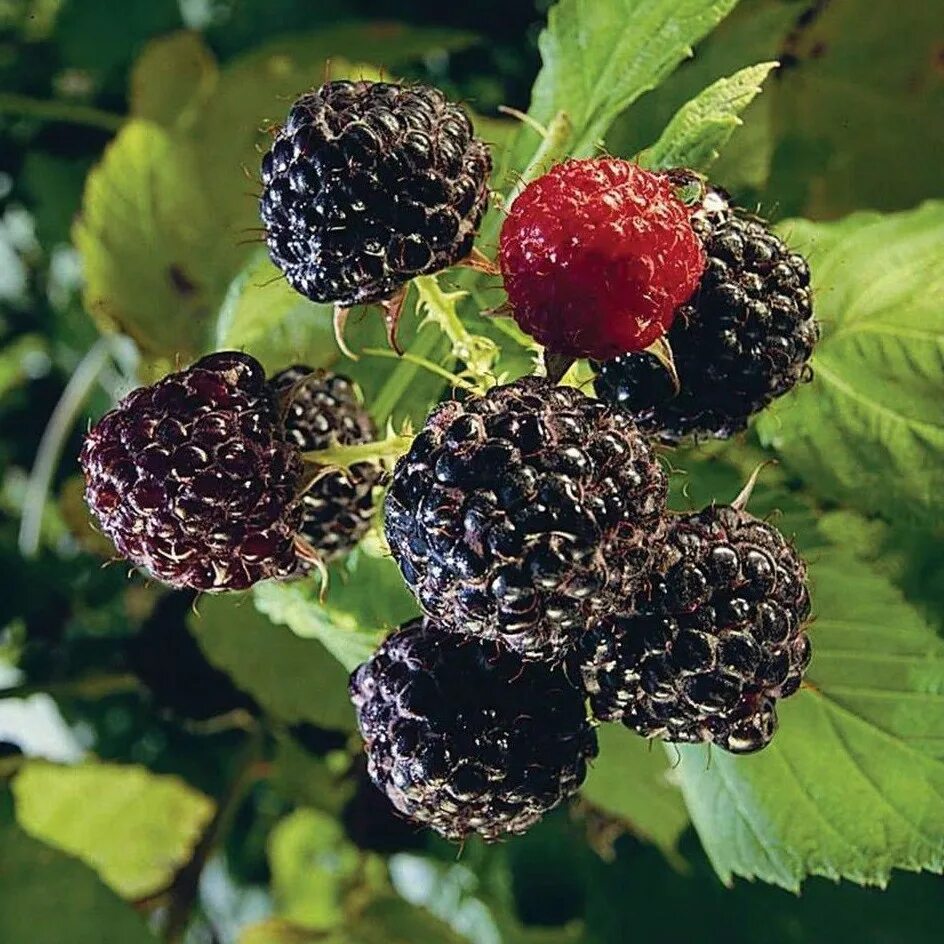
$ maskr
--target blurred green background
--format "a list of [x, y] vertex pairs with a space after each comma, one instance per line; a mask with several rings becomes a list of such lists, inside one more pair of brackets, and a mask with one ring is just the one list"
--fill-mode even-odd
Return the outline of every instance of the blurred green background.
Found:
[[[938, 942], [944, 922], [944, 883], [939, 876], [896, 874], [887, 892], [809, 878], [801, 895], [739, 880], [728, 890], [716, 878], [673, 791], [660, 801], [661, 835], [650, 835], [631, 819], [595, 808], [592, 795], [551, 816], [524, 839], [491, 848], [472, 841], [460, 850], [414, 831], [391, 816], [365, 779], [343, 694], [343, 670], [327, 656], [293, 687], [284, 681], [297, 663], [295, 636], [246, 607], [203, 603], [197, 644], [189, 595], [169, 593], [104, 563], [110, 551], [87, 525], [75, 457], [83, 430], [54, 413], [76, 387], [75, 371], [115, 312], [83, 303], [82, 225], [74, 228], [87, 178], [129, 113], [166, 126], [172, 142], [186, 139], [200, 165], [191, 192], [210, 201], [204, 230], [185, 187], [179, 197], [180, 238], [199, 256], [206, 283], [181, 275], [186, 305], [216, 304], [253, 245], [236, 231], [254, 216], [251, 178], [241, 200], [215, 204], [214, 177], [231, 175], [251, 159], [255, 133], [265, 121], [278, 121], [294, 93], [322, 80], [325, 56], [435, 83], [482, 115], [487, 137], [508, 135], [500, 104], [525, 110], [540, 60], [536, 41], [550, 3], [504, 0], [457, 4], [433, 0], [126, 0], [0, 0], [0, 688], [0, 776], [5, 784], [28, 756], [71, 762], [86, 754], [171, 778], [62, 778], [39, 764], [15, 782], [19, 810], [35, 807], [30, 836], [13, 823], [10, 790], [0, 789], [0, 942], [103, 944], [157, 939], [282, 944], [322, 941], [622, 942]], [[830, 220], [859, 209], [900, 210], [944, 193], [944, 14], [940, 0], [744, 0], [688, 61], [610, 130], [607, 149], [628, 156], [652, 142], [678, 107], [717, 77], [769, 58], [782, 62], [714, 169], [715, 179], [768, 216]], [[115, 344], [89, 388], [86, 414], [97, 415], [147, 367], [132, 344]], [[148, 320], [165, 300], [131, 270], [124, 285]], [[198, 108], [177, 87], [218, 70], [222, 82]], [[35, 839], [59, 831], [78, 860]], [[35, 466], [44, 431], [56, 443]], [[269, 660], [246, 670], [263, 645]], [[269, 82], [285, 88], [273, 105]]]

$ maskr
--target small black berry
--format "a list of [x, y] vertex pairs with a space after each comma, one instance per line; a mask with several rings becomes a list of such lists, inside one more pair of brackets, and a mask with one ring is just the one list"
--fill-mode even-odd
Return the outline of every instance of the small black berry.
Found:
[[[302, 451], [321, 450], [335, 444], [344, 446], [365, 443], [375, 438], [375, 425], [361, 403], [353, 383], [344, 376], [296, 365], [272, 377], [270, 385], [280, 401], [286, 438]], [[353, 548], [369, 529], [374, 513], [374, 488], [382, 479], [382, 468], [376, 463], [364, 462], [320, 475], [302, 496], [303, 514], [300, 536], [326, 561], [345, 554]], [[309, 566], [301, 555], [299, 561], [302, 568]]]
[[650, 593], [633, 615], [606, 615], [582, 638], [577, 661], [596, 716], [602, 720], [619, 721], [644, 736], [680, 742], [712, 742], [735, 754], [756, 751], [768, 744], [777, 728], [776, 701], [796, 693], [812, 654], [805, 628], [811, 612], [805, 565], [776, 528], [730, 506], [712, 506], [699, 513], [676, 517], [670, 525], [664, 554], [653, 575]]
[[569, 681], [562, 667], [524, 661], [498, 642], [474, 637], [457, 638], [422, 620], [413, 620], [388, 638], [373, 657], [352, 673], [350, 691], [367, 751], [369, 775], [403, 815], [456, 841], [476, 832], [489, 840], [522, 833], [577, 790], [585, 777], [587, 760], [597, 755], [596, 736], [587, 719], [583, 696]]
[[483, 397], [443, 403], [432, 412], [409, 452], [397, 462], [385, 504], [385, 529], [391, 551], [424, 610], [446, 628], [499, 639], [528, 659], [561, 659], [592, 618], [624, 603], [643, 586], [661, 537], [667, 478], [648, 444], [629, 417], [571, 387], [557, 387], [532, 376], [491, 390]]
[[487, 146], [474, 135], [470, 120], [461, 107], [448, 101], [440, 91], [429, 86], [363, 81], [331, 81], [297, 99], [262, 163], [261, 215], [271, 258], [296, 291], [315, 301], [348, 306], [386, 300], [414, 276], [443, 270], [469, 254], [486, 205], [491, 161]]

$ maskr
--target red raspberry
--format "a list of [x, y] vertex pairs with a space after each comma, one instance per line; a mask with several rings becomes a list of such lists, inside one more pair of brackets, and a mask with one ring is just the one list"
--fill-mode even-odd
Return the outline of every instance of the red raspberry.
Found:
[[567, 161], [528, 185], [515, 201], [500, 233], [500, 263], [514, 316], [520, 327], [555, 354], [599, 359], [645, 349], [668, 330], [678, 306], [687, 301], [699, 283], [705, 262], [704, 252], [689, 219], [689, 212], [669, 180], [622, 159], [606, 157]]

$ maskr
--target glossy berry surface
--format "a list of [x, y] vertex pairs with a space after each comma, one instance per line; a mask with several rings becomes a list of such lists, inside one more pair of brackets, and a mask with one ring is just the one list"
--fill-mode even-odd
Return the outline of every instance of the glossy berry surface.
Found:
[[704, 267], [704, 252], [691, 224], [689, 213], [669, 180], [625, 160], [610, 157], [566, 161], [528, 185], [512, 205], [501, 231], [500, 264], [513, 313], [520, 327], [554, 354], [602, 359], [647, 348], [667, 331], [678, 307], [694, 292]]
[[[681, 388], [676, 392], [666, 370], [651, 353], [627, 353], [598, 365], [597, 394], [631, 412], [642, 428], [673, 444], [685, 438], [727, 438], [745, 427], [749, 418], [812, 374], [808, 363], [820, 331], [813, 317], [809, 268], [803, 256], [793, 251], [762, 221], [731, 206], [724, 192], [707, 187], [695, 210], [692, 222], [706, 250], [707, 263], [699, 288], [691, 300], [681, 307], [668, 333]], [[684, 172], [673, 172], [671, 180], [689, 186], [698, 179]]]
[[485, 144], [474, 136], [471, 122], [462, 108], [431, 86], [362, 81], [331, 81], [297, 99], [263, 160], [260, 210], [270, 256], [295, 290], [315, 301], [352, 305], [385, 300], [414, 276], [442, 270], [468, 255], [487, 202], [491, 158]]
[[349, 686], [366, 748], [370, 777], [403, 815], [456, 841], [476, 832], [489, 840], [522, 833], [578, 789], [586, 774], [586, 761], [596, 755], [596, 737], [586, 717], [583, 695], [568, 680], [562, 668], [524, 662], [497, 642], [470, 637], [460, 639], [418, 619], [406, 624], [386, 640], [374, 656], [353, 673]]
[[[280, 372], [271, 379], [270, 385], [279, 400], [286, 438], [304, 452], [323, 449], [335, 444], [345, 446], [368, 442], [375, 438], [375, 426], [361, 402], [356, 389], [349, 379], [341, 375], [297, 365]], [[302, 496], [303, 516], [299, 534], [325, 561], [345, 554], [354, 547], [370, 527], [375, 507], [373, 491], [382, 479], [382, 469], [377, 463], [356, 463], [349, 468], [333, 470], [319, 476]], [[307, 566], [300, 557], [300, 566]]]
[[776, 702], [797, 692], [812, 654], [805, 628], [811, 612], [805, 564], [776, 529], [744, 512], [725, 506], [712, 506], [699, 513], [676, 517], [670, 526], [665, 554], [654, 576], [649, 597], [632, 616], [606, 615], [584, 638], [581, 646], [582, 676], [597, 718], [620, 722], [644, 736], [680, 742], [710, 742], [734, 753], [749, 753], [767, 746], [777, 727]]
[[431, 413], [408, 453], [398, 461], [386, 499], [385, 529], [392, 553], [423, 609], [446, 628], [500, 640], [529, 659], [561, 659], [592, 616], [625, 602], [643, 585], [661, 536], [667, 480], [649, 445], [628, 417], [570, 387], [557, 387], [532, 376], [491, 390], [485, 396], [443, 403]]
[[243, 590], [262, 579], [288, 576], [295, 567], [294, 535], [302, 517], [295, 491], [303, 468], [300, 453], [282, 438], [281, 423], [260, 364], [248, 355], [224, 351], [205, 357], [188, 369], [167, 376], [153, 385], [134, 390], [88, 432], [80, 457], [86, 480], [86, 501], [104, 532], [114, 543], [120, 554], [171, 586], [208, 591]]

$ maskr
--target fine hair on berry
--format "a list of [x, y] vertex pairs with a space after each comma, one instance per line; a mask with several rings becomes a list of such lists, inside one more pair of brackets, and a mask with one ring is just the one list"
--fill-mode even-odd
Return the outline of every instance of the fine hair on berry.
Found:
[[297, 99], [261, 163], [262, 191], [260, 209], [270, 256], [294, 289], [314, 301], [350, 306], [389, 299], [414, 276], [443, 270], [469, 254], [487, 202], [491, 159], [487, 146], [476, 137], [467, 113], [432, 86], [365, 81], [331, 81]]
[[582, 638], [578, 663], [595, 715], [602, 720], [619, 721], [643, 736], [688, 743], [709, 742], [735, 753], [750, 753], [768, 745], [777, 728], [776, 702], [797, 692], [812, 655], [806, 629], [811, 611], [805, 564], [775, 527], [731, 506], [711, 506], [700, 512], [677, 516], [670, 523], [664, 554], [652, 577], [651, 590], [632, 614], [608, 614]]
[[628, 417], [572, 387], [555, 387], [543, 378], [529, 377], [490, 390], [485, 396], [448, 401], [435, 408], [407, 454], [397, 462], [385, 504], [385, 531], [391, 551], [423, 609], [445, 629], [500, 639], [528, 659], [561, 659], [593, 616], [626, 602], [643, 586], [661, 537], [667, 478], [648, 443]]
[[565, 161], [525, 187], [510, 208], [500, 236], [500, 264], [514, 317], [521, 328], [555, 355], [603, 359], [647, 348], [667, 331], [678, 307], [692, 296], [704, 268], [704, 251], [693, 229], [688, 210], [667, 178], [616, 157]]
[[304, 465], [297, 449], [284, 440], [280, 418], [260, 364], [250, 356], [236, 352], [222, 352], [204, 357], [192, 366], [132, 392], [92, 428], [85, 439], [80, 458], [86, 481], [86, 498], [92, 512], [121, 555], [169, 585], [207, 591], [242, 590], [265, 578], [289, 576], [296, 567], [294, 540], [302, 515], [296, 492]]
[[578, 789], [585, 777], [587, 760], [597, 755], [596, 737], [587, 717], [583, 694], [572, 685], [562, 667], [524, 661], [497, 641], [471, 637], [458, 638], [422, 620], [413, 620], [389, 637], [372, 657], [351, 675], [350, 690], [367, 754], [369, 775], [398, 811], [413, 822], [429, 826], [450, 840], [460, 840], [476, 832], [489, 841], [522, 833]]
[[725, 192], [706, 184], [689, 171], [673, 171], [665, 176], [675, 185], [702, 191], [692, 208], [692, 223], [706, 251], [707, 263], [697, 291], [678, 311], [666, 338], [672, 351], [678, 386], [658, 358], [647, 352], [626, 353], [597, 365], [598, 374], [595, 384], [597, 395], [631, 412], [641, 427], [669, 444], [688, 438], [726, 438], [745, 428], [749, 418], [811, 376], [809, 361], [820, 332], [813, 315], [809, 265], [760, 219], [733, 206]]

